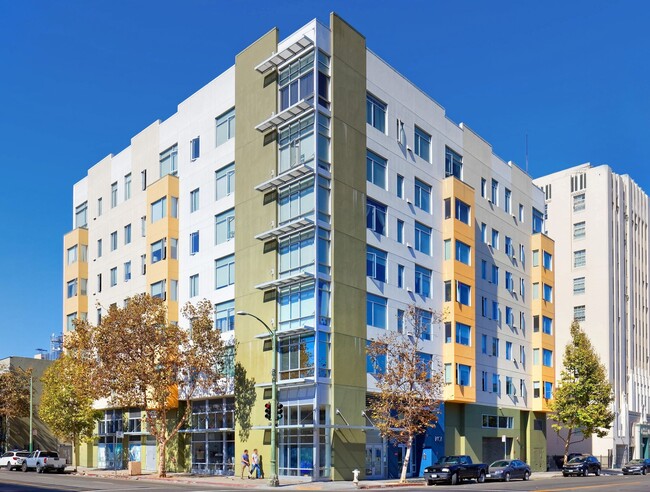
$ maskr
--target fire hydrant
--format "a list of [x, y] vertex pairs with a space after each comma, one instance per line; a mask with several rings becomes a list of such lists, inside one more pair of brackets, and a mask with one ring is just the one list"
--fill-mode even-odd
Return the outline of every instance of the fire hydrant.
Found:
[[358, 469], [354, 469], [353, 472], [353, 482], [358, 489], [359, 486], [359, 475], [360, 471]]

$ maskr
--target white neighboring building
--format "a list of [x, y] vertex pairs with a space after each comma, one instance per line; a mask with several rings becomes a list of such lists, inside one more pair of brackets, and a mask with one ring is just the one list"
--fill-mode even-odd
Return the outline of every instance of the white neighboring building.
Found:
[[[618, 466], [629, 458], [650, 457], [650, 409], [649, 405], [650, 359], [649, 296], [648, 197], [629, 175], [616, 175], [608, 165], [583, 164], [534, 180], [546, 193], [547, 232], [555, 241], [557, 303], [555, 308], [557, 326], [556, 337], [558, 361], [562, 360], [564, 348], [569, 340], [569, 327], [573, 319], [577, 319], [588, 334], [607, 369], [614, 391], [615, 420], [608, 437], [594, 438], [581, 448], [605, 459], [611, 455], [611, 465]], [[549, 454], [562, 454], [559, 441], [553, 432], [549, 432]], [[555, 375], [559, 378], [562, 365], [558, 362]]]

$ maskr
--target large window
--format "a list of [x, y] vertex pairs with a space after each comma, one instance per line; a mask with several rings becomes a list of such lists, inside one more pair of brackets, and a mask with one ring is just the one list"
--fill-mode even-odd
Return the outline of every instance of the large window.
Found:
[[166, 259], [166, 239], [164, 238], [151, 244], [151, 263], [153, 264], [165, 259]]
[[304, 326], [313, 326], [315, 314], [315, 303], [314, 299], [315, 291], [315, 282], [305, 282], [300, 284], [282, 288], [279, 291], [278, 297], [279, 311], [279, 329], [282, 330], [293, 328], [298, 328]]
[[581, 211], [585, 209], [585, 193], [579, 193], [581, 194], [574, 195], [573, 198], [573, 210], [574, 212]]
[[574, 252], [574, 259], [573, 264], [574, 268], [584, 267], [586, 264], [586, 250], [582, 249], [584, 250], [579, 250]]
[[456, 373], [457, 383], [460, 386], [471, 386], [471, 366], [466, 365], [462, 364], [456, 364], [457, 374]]
[[156, 201], [151, 204], [151, 222], [153, 223], [167, 216], [167, 201], [166, 197], [162, 197], [162, 198]]
[[[386, 354], [377, 354], [375, 358], [371, 357], [369, 353], [367, 353], [366, 360], [366, 373], [375, 375], [384, 374], [386, 370], [386, 361], [387, 359]], [[373, 342], [368, 341], [366, 346], [368, 346]]]
[[573, 279], [573, 294], [584, 294], [586, 289], [585, 286], [586, 286], [585, 281], [585, 277], [579, 277]]
[[431, 160], [431, 135], [430, 135], [421, 129], [415, 126], [414, 135], [414, 150], [415, 154], [419, 156], [428, 162], [432, 161]]
[[314, 115], [312, 114], [280, 129], [278, 135], [279, 157], [279, 172], [282, 173], [290, 169], [302, 164], [313, 161], [315, 155], [314, 134]]
[[235, 323], [235, 310], [234, 299], [226, 302], [220, 303], [215, 305], [215, 327], [223, 333], [224, 332], [233, 331]]
[[456, 343], [463, 345], [470, 346], [471, 344], [471, 326], [458, 322], [456, 322]]
[[542, 318], [542, 325], [543, 333], [545, 334], [552, 335], [553, 333], [553, 322], [552, 318], [551, 318], [544, 316]]
[[415, 182], [414, 205], [419, 208], [428, 213], [431, 211], [431, 186], [430, 186], [416, 178]]
[[416, 250], [428, 255], [431, 255], [431, 228], [417, 222], [415, 224], [415, 246], [414, 246]]
[[462, 282], [458, 281], [456, 283], [456, 299], [459, 303], [464, 305], [471, 306], [471, 286]]
[[471, 265], [471, 247], [463, 242], [456, 240], [456, 260], [461, 262], [467, 265]]
[[366, 163], [367, 175], [367, 180], [383, 189], [386, 189], [386, 176], [387, 160], [381, 157], [369, 150], [367, 150], [367, 159]]
[[291, 63], [280, 70], [278, 80], [278, 84], [280, 96], [280, 110], [282, 111], [314, 94], [314, 52], [312, 51]]
[[448, 147], [446, 147], [445, 158], [445, 177], [453, 176], [462, 181], [462, 156], [452, 150]]
[[216, 201], [232, 194], [235, 189], [235, 164], [233, 163], [215, 172], [216, 180]]
[[426, 298], [431, 297], [431, 270], [417, 265], [415, 267], [415, 293], [419, 294]]
[[75, 227], [78, 228], [87, 226], [87, 201], [81, 204], [75, 208]]
[[367, 325], [382, 329], [386, 329], [387, 311], [387, 299], [382, 297], [367, 293]]
[[160, 177], [162, 177], [169, 174], [173, 175], [177, 175], [178, 169], [178, 148], [176, 144], [171, 147], [160, 154], [159, 162], [160, 166]]
[[574, 306], [574, 320], [579, 322], [584, 321], [585, 321], [586, 317], [586, 306], [584, 305], [580, 305], [578, 306]]
[[77, 284], [77, 279], [73, 279], [73, 280], [67, 282], [67, 297], [69, 298], [73, 297], [77, 295], [77, 288], [78, 282]]
[[234, 284], [235, 278], [235, 258], [233, 254], [225, 257], [215, 260], [215, 274], [216, 284], [215, 288], [218, 289]]
[[544, 349], [543, 348], [542, 362], [544, 366], [549, 367], [553, 367], [553, 354], [552, 350]]
[[533, 234], [543, 232], [543, 225], [544, 217], [543, 213], [533, 207], [532, 212], [532, 230]]
[[314, 230], [296, 234], [283, 238], [279, 243], [279, 278], [284, 278], [302, 272], [307, 272], [314, 273], [314, 267], [315, 261], [314, 254], [315, 250], [314, 245]]
[[278, 209], [279, 221], [282, 224], [313, 214], [314, 210], [314, 178], [312, 177], [279, 189], [278, 203], [279, 205]]
[[216, 146], [219, 146], [231, 139], [235, 137], [235, 108], [232, 109], [216, 118]]
[[550, 382], [544, 381], [544, 398], [547, 399], [552, 399], [553, 395], [553, 386], [552, 382]]
[[151, 284], [150, 289], [150, 294], [152, 297], [156, 297], [160, 298], [164, 300], [166, 299], [166, 280], [162, 280]]
[[466, 203], [456, 198], [455, 201], [455, 218], [460, 221], [470, 226], [470, 206]]
[[385, 235], [386, 229], [386, 215], [387, 207], [367, 197], [366, 208], [366, 214], [367, 228], [381, 235]]
[[367, 269], [367, 276], [381, 282], [386, 282], [387, 253], [367, 245], [366, 261]]
[[235, 209], [231, 209], [215, 216], [215, 245], [221, 244], [235, 238]]
[[366, 113], [367, 111], [367, 123], [369, 124], [383, 133], [385, 133], [386, 127], [386, 104], [370, 94], [367, 94]]
[[553, 268], [552, 254], [546, 251], [543, 251], [543, 267], [548, 270], [552, 270]]
[[329, 349], [329, 345], [328, 334], [320, 332], [318, 335], [318, 345], [319, 359], [317, 364], [315, 360], [315, 340], [316, 338], [314, 334], [307, 334], [289, 337], [281, 340], [279, 346], [279, 374], [280, 380], [314, 377], [316, 369], [319, 377], [328, 377], [329, 373], [329, 363], [328, 359]]

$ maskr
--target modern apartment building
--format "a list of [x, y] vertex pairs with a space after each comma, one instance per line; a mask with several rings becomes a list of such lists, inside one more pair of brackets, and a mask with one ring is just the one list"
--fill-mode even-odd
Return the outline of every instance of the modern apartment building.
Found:
[[[328, 26], [315, 20], [281, 41], [275, 28], [237, 55], [235, 65], [183, 102], [169, 119], [155, 122], [132, 139], [128, 149], [99, 161], [74, 188], [74, 230], [65, 235], [64, 324], [69, 330], [76, 315], [98, 320], [104, 307], [142, 291], [166, 298], [171, 320], [180, 322], [177, 306], [206, 297], [215, 305], [215, 325], [226, 339], [237, 341], [236, 360], [257, 384], [249, 437], [243, 443], [234, 416], [234, 394], [192, 401], [193, 420], [178, 443], [190, 458], [179, 457], [177, 466], [205, 473], [231, 473], [244, 448], [259, 448], [268, 467], [270, 425], [264, 417], [264, 403], [271, 398], [271, 344], [265, 327], [251, 317], [234, 317], [237, 310], [254, 314], [278, 332], [278, 388], [284, 411], [278, 432], [280, 474], [325, 479], [351, 479], [355, 467], [367, 478], [397, 476], [405, 450], [382, 439], [364, 411], [376, 380], [366, 354], [367, 342], [388, 330], [404, 331], [404, 313], [410, 305], [447, 314], [443, 325], [430, 324], [423, 334], [423, 360], [440, 361], [445, 373], [444, 409], [438, 425], [418, 440], [409, 473], [415, 476], [423, 464], [444, 453], [462, 453], [486, 461], [507, 455], [528, 460], [536, 470], [546, 469], [546, 414], [554, 385], [554, 243], [543, 232], [544, 194], [520, 168], [497, 157], [488, 143], [464, 125], [449, 121], [443, 108], [368, 49], [364, 37], [333, 13]], [[114, 451], [127, 450], [147, 468], [155, 468], [154, 447], [141, 426], [140, 410], [107, 409], [98, 429], [99, 445], [85, 456], [88, 464], [110, 466]], [[116, 440], [117, 430], [124, 429], [125, 439]]]
[[[616, 467], [629, 458], [650, 457], [650, 331], [648, 314], [649, 296], [648, 197], [629, 175], [616, 175], [609, 166], [584, 164], [534, 180], [545, 191], [548, 233], [556, 239], [556, 278], [563, 280], [557, 283], [556, 324], [559, 328], [556, 337], [559, 358], [556, 370], [559, 379], [563, 351], [570, 337], [568, 328], [575, 318], [589, 336], [607, 370], [614, 389], [614, 411], [616, 418], [608, 437], [594, 439], [575, 447], [610, 459]], [[549, 434], [549, 451], [553, 454], [563, 454], [552, 430]]]

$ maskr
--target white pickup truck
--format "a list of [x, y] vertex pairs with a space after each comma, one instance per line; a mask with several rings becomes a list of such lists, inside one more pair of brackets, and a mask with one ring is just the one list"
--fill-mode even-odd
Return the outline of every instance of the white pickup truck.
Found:
[[63, 473], [66, 466], [66, 460], [62, 458], [59, 458], [58, 453], [54, 452], [37, 450], [33, 452], [27, 457], [23, 459], [21, 470], [26, 473], [30, 469], [34, 469], [39, 473], [55, 470], [59, 473]]

